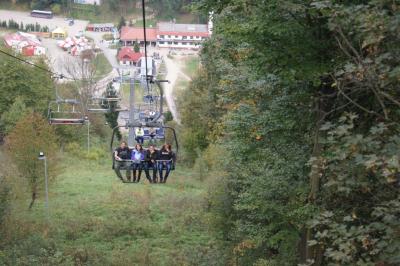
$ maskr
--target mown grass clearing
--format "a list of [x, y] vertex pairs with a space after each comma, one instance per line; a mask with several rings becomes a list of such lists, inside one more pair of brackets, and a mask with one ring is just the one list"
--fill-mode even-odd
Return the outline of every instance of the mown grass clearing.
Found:
[[[207, 214], [204, 210], [205, 190], [203, 184], [184, 170], [178, 169], [170, 177], [167, 184], [149, 184], [142, 174], [141, 184], [123, 184], [117, 178], [106, 161], [100, 164], [69, 158], [63, 162], [63, 171], [50, 187], [49, 200], [49, 220], [47, 224], [42, 194], [32, 210], [28, 211], [25, 200], [13, 205], [14, 214], [8, 222], [13, 230], [6, 242], [16, 243], [17, 250], [9, 249], [4, 252], [14, 252], [16, 265], [29, 261], [32, 252], [36, 253], [36, 245], [40, 245], [42, 250], [52, 250], [52, 262], [56, 253], [62, 258], [57, 263], [67, 265], [71, 260], [82, 264], [97, 265], [190, 265], [216, 253], [210, 247], [217, 241], [209, 229]], [[9, 254], [2, 256], [10, 260]], [[0, 251], [0, 263], [2, 255]]]

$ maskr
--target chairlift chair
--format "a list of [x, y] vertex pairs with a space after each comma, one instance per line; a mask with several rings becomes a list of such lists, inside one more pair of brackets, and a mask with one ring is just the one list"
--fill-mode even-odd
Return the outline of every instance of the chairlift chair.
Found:
[[[112, 169], [116, 171], [115, 167], [116, 161], [114, 156], [114, 152], [116, 148], [114, 145], [114, 141], [116, 137], [116, 132], [121, 128], [130, 128], [134, 129], [138, 127], [144, 128], [145, 138], [150, 138], [149, 133], [150, 129], [155, 129], [156, 134], [156, 138], [161, 140], [165, 140], [165, 131], [168, 130], [172, 132], [173, 140], [174, 141], [173, 145], [175, 152], [175, 159], [177, 155], [179, 150], [179, 145], [175, 129], [173, 127], [165, 126], [161, 123], [157, 122], [150, 122], [143, 124], [139, 123], [123, 125], [116, 126], [113, 130], [111, 139], [110, 148], [112, 159]], [[176, 167], [175, 160], [172, 160], [171, 171], [174, 171]], [[131, 169], [127, 167], [122, 167], [118, 169], [120, 170], [130, 171]], [[120, 180], [125, 183], [131, 183], [124, 180]], [[122, 160], [126, 162], [131, 162], [131, 160]], [[150, 168], [149, 170], [154, 170]], [[146, 135], [147, 132], [147, 137]], [[129, 147], [132, 148], [134, 147]]]
[[48, 116], [49, 124], [54, 125], [81, 125], [85, 124], [85, 118], [83, 112], [81, 111], [81, 107], [80, 102], [75, 99], [58, 99], [58, 100], [50, 102], [48, 108]]
[[[103, 113], [116, 112], [125, 111], [128, 109], [124, 109], [120, 107], [119, 103], [121, 100], [121, 98], [113, 97], [115, 98], [101, 97], [92, 97], [88, 100], [87, 107], [87, 111], [93, 113]], [[113, 108], [112, 105], [116, 105]]]

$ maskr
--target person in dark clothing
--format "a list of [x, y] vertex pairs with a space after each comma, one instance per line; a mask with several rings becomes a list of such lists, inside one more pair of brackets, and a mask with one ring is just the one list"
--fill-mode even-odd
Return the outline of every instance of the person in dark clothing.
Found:
[[[166, 183], [166, 181], [168, 177], [171, 170], [172, 165], [173, 153], [171, 149], [171, 145], [169, 144], [164, 144], [160, 151], [159, 152], [158, 166], [160, 181], [160, 183]], [[164, 178], [163, 176], [163, 172], [164, 168], [166, 170]]]
[[126, 170], [126, 177], [129, 182], [130, 178], [130, 172], [131, 174], [130, 167], [131, 162], [126, 160], [130, 160], [131, 156], [131, 152], [125, 141], [122, 141], [120, 145], [114, 152], [115, 164], [115, 168], [114, 168], [117, 175], [122, 181], [124, 181], [120, 171], [122, 169]]
[[[149, 183], [157, 183], [157, 162], [159, 155], [157, 150], [156, 150], [154, 145], [150, 145], [145, 157], [145, 162], [144, 167], [147, 179], [151, 182]], [[152, 168], [152, 178], [150, 178], [150, 176], [149, 169]]]
[[[132, 164], [133, 176], [133, 182], [139, 182], [141, 177], [143, 166], [143, 162], [145, 155], [145, 153], [141, 145], [140, 144], [136, 144], [134, 150], [132, 150], [131, 155]], [[138, 170], [138, 175], [136, 175], [136, 174]]]

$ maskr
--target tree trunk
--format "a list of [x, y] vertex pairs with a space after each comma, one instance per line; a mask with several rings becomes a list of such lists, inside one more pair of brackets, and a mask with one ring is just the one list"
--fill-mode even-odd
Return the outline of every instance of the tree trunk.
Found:
[[29, 205], [29, 209], [31, 209], [32, 208], [34, 203], [36, 199], [36, 191], [33, 191], [32, 194], [31, 201]]

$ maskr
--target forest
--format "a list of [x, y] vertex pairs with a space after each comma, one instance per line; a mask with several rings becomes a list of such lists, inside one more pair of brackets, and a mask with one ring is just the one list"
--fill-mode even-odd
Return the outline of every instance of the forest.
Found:
[[202, 68], [180, 101], [184, 126], [182, 136], [186, 152], [185, 159], [193, 163], [202, 163], [213, 177], [215, 184], [209, 192], [209, 207], [215, 215], [215, 224], [229, 243], [229, 265], [396, 265], [400, 263], [399, 139], [400, 23], [400, 2], [391, 0], [351, 1], [287, 1], [203, 0], [197, 7], [213, 13], [214, 22], [213, 37], [204, 47], [201, 54]]
[[[53, 98], [55, 86], [62, 92], [78, 93], [70, 85], [57, 83], [45, 72], [0, 54], [0, 265], [224, 265], [289, 266], [352, 265], [393, 266], [400, 263], [400, 0], [395, 0], [267, 0], [259, 1], [237, 0], [149, 1], [153, 8], [178, 10], [189, 4], [191, 12], [213, 18], [213, 34], [200, 51], [200, 67], [186, 89], [179, 92], [177, 99], [182, 125], [176, 125], [182, 150], [178, 158], [178, 167], [167, 186], [141, 184], [134, 187], [120, 184], [111, 171], [108, 150], [110, 127], [102, 116], [91, 117], [92, 150], [85, 152], [85, 128], [51, 127], [46, 120], [47, 103]], [[36, 158], [40, 148], [48, 156], [51, 194], [50, 215], [43, 211], [43, 164]], [[47, 69], [45, 61], [38, 59], [35, 64]]]

